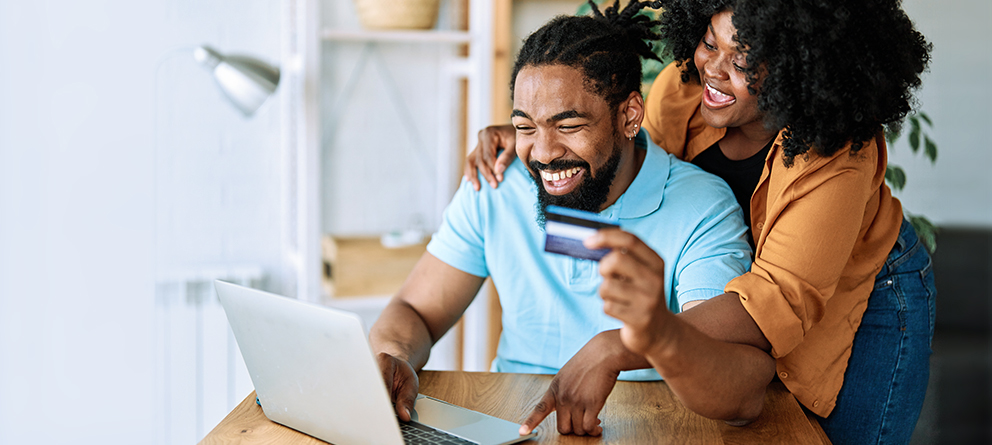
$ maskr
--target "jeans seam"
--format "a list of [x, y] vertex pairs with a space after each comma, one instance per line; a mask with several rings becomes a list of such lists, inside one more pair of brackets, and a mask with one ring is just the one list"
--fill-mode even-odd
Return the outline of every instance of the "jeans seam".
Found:
[[898, 375], [902, 372], [902, 361], [904, 352], [906, 337], [905, 330], [900, 336], [898, 352], [896, 356], [896, 361], [893, 372], [888, 384], [888, 393], [879, 425], [878, 433], [876, 437], [878, 438], [877, 443], [880, 444], [884, 443], [883, 434], [887, 427], [886, 422], [892, 404], [894, 389], [894, 383], [897, 379]]
[[918, 249], [922, 248], [922, 243], [918, 239], [910, 246], [909, 246], [904, 250], [894, 259], [891, 262], [887, 261], [886, 264], [889, 268], [890, 271], [895, 269], [904, 262], [909, 260]]

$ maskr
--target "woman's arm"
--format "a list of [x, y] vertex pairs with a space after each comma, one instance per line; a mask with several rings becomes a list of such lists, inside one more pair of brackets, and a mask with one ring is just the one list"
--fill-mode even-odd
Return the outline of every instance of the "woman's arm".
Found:
[[[501, 125], [488, 127], [478, 132], [479, 142], [476, 148], [466, 156], [464, 167], [464, 177], [473, 184], [474, 190], [479, 191], [481, 185], [478, 176], [479, 171], [492, 188], [496, 188], [503, 178], [502, 174], [516, 156], [515, 149], [515, 129], [510, 125]], [[497, 154], [501, 148], [503, 153]]]

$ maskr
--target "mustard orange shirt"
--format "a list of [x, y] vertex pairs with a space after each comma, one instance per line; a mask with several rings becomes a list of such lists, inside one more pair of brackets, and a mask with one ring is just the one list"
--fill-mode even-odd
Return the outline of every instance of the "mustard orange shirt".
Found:
[[[751, 230], [756, 247], [751, 271], [728, 282], [724, 291], [738, 293], [743, 304], [772, 346], [771, 355], [776, 359], [778, 376], [803, 405], [824, 418], [833, 410], [850, 354], [854, 336], [859, 326], [876, 277], [896, 241], [903, 216], [900, 204], [883, 182], [887, 161], [885, 140], [881, 133], [852, 155], [849, 145], [828, 157], [812, 154], [795, 157], [792, 167], [784, 166], [781, 131], [768, 153], [759, 182], [751, 198]], [[658, 145], [687, 162], [722, 138], [726, 130], [707, 126], [699, 112], [702, 90], [697, 82], [681, 83], [680, 68], [671, 63], [657, 78], [647, 97], [644, 127]]]

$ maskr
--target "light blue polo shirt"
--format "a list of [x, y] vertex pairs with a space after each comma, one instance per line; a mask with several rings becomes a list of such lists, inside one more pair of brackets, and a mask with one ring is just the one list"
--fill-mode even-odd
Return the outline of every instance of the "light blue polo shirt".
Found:
[[[519, 158], [508, 167], [498, 190], [483, 186], [477, 193], [465, 179], [445, 211], [442, 224], [426, 249], [438, 259], [464, 272], [481, 277], [492, 276], [502, 307], [502, 332], [492, 370], [502, 372], [554, 374], [597, 333], [623, 326], [621, 322], [605, 314], [598, 289], [602, 279], [598, 272], [598, 262], [544, 252], [545, 233], [538, 223], [537, 187]], [[639, 148], [647, 151], [642, 167], [627, 191], [600, 215], [620, 220], [621, 228], [638, 236], [665, 260], [666, 295], [670, 309], [675, 313], [688, 301], [707, 299], [723, 293], [724, 284], [747, 271], [752, 259], [742, 212], [726, 182], [666, 153], [641, 132], [637, 138]], [[659, 379], [654, 369], [621, 373], [621, 380]]]

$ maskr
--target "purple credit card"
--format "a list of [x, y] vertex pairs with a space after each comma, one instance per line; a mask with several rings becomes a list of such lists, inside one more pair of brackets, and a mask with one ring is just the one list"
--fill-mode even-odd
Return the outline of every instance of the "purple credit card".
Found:
[[594, 213], [556, 206], [548, 206], [545, 213], [545, 226], [546, 236], [545, 251], [589, 260], [598, 261], [609, 252], [609, 249], [590, 250], [583, 245], [583, 240], [592, 235], [599, 229], [619, 227], [619, 220], [607, 218]]

